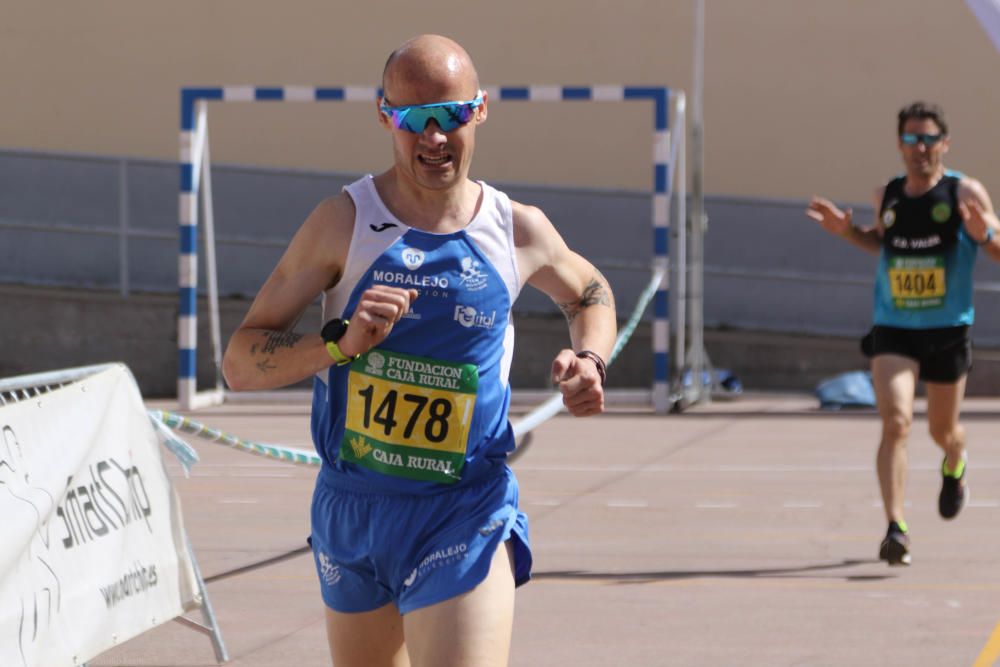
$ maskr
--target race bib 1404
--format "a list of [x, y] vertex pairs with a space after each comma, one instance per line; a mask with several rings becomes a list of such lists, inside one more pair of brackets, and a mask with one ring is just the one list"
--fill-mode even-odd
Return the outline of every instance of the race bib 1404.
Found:
[[939, 256], [907, 257], [898, 256], [889, 258], [888, 273], [891, 292], [895, 307], [902, 309], [919, 309], [939, 307], [943, 305], [946, 291], [944, 258]]

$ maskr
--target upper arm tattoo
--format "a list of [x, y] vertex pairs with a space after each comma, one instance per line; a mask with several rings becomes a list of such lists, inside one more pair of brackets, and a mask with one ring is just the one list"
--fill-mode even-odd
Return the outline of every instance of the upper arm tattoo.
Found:
[[598, 272], [588, 283], [577, 300], [565, 302], [561, 302], [557, 304], [565, 316], [568, 322], [572, 322], [583, 309], [596, 305], [603, 305], [609, 307], [613, 307], [614, 300], [611, 292], [604, 277]]

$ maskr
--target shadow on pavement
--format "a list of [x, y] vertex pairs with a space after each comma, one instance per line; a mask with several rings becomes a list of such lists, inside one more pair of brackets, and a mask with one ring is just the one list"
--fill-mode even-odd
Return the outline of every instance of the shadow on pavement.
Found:
[[[878, 564], [878, 560], [846, 559], [835, 563], [808, 565], [798, 567], [733, 570], [657, 571], [651, 572], [591, 572], [579, 570], [536, 572], [532, 574], [532, 580], [560, 580], [631, 584], [640, 584], [664, 581], [705, 578], [793, 578], [820, 572], [829, 572], [834, 570], [868, 564]], [[850, 581], [881, 581], [893, 577], [888, 575], [843, 575], [844, 579]]]

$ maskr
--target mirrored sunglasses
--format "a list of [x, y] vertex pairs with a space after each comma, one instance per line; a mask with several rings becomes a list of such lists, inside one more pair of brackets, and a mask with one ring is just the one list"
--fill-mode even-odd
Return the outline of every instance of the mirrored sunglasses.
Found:
[[903, 144], [909, 146], [913, 146], [922, 143], [926, 146], [929, 147], [933, 146], [943, 139], [944, 135], [942, 133], [934, 134], [904, 133], [900, 135], [900, 139]]
[[389, 106], [383, 98], [380, 108], [381, 112], [390, 118], [395, 128], [418, 134], [423, 132], [428, 122], [433, 119], [443, 132], [449, 132], [467, 123], [472, 119], [475, 109], [483, 104], [483, 94], [480, 90], [475, 99], [468, 101], [445, 102], [421, 105]]

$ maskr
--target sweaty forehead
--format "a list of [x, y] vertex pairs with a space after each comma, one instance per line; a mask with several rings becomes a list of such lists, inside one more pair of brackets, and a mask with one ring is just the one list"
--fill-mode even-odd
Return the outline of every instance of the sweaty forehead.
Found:
[[914, 117], [906, 120], [903, 127], [903, 133], [913, 133], [936, 134], [941, 132], [941, 129], [935, 121], [931, 118], [924, 118]]

